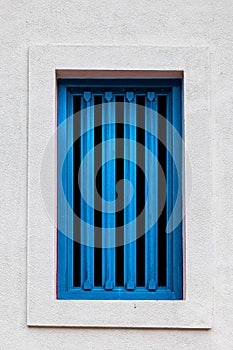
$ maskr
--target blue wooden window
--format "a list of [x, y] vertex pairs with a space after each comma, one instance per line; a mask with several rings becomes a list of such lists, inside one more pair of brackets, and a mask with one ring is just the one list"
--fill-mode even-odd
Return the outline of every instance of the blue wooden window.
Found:
[[[182, 79], [108, 79], [58, 79], [58, 263], [57, 294], [59, 299], [108, 299], [135, 300], [182, 299], [183, 282], [182, 278], [183, 270], [183, 223], [182, 219], [183, 207], [183, 149], [182, 145], [183, 123], [182, 100]], [[166, 231], [169, 220], [174, 224], [170, 233]]]

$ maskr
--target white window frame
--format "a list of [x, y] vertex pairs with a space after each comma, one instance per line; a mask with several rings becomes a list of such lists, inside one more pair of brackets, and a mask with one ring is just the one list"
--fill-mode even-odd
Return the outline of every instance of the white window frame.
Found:
[[[51, 46], [34, 46], [30, 48], [29, 69], [29, 84], [28, 191], [28, 267], [27, 290], [27, 325], [33, 326], [112, 327], [189, 328], [211, 328], [212, 314], [213, 225], [212, 214], [212, 135], [210, 105], [209, 53], [207, 48], [191, 48], [139, 46]], [[46, 181], [41, 183], [41, 167], [44, 162], [47, 146], [56, 131], [56, 73], [58, 69], [67, 70], [159, 70], [184, 71], [184, 134], [186, 151], [185, 156], [185, 208], [184, 267], [184, 300], [109, 301], [105, 300], [56, 300], [56, 215], [57, 203], [56, 190], [57, 186], [56, 175], [56, 142], [53, 140], [53, 149], [50, 153], [49, 157]], [[52, 221], [45, 207], [42, 192], [47, 194], [53, 216]], [[187, 168], [191, 164], [192, 172]]]

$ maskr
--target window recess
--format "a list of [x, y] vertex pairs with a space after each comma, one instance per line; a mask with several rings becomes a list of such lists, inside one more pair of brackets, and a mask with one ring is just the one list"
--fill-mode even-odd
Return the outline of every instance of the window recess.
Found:
[[[173, 135], [178, 134], [182, 140], [183, 121], [182, 112], [182, 79], [138, 79], [134, 78], [88, 79], [65, 79], [59, 78], [58, 83], [58, 269], [57, 291], [58, 299], [90, 299], [151, 300], [182, 299], [183, 284], [182, 279], [183, 269], [182, 254], [183, 231], [182, 216], [183, 208], [182, 171], [183, 167], [181, 142]], [[177, 200], [179, 204], [178, 211], [181, 221], [169, 234], [165, 231]]]

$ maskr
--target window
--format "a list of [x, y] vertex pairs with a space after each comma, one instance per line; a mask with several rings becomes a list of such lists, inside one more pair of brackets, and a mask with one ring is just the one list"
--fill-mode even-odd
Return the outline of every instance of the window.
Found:
[[183, 127], [182, 104], [182, 79], [125, 78], [71, 79], [58, 79], [58, 289], [58, 299], [99, 299], [142, 300], [182, 299], [183, 293], [182, 273], [183, 240], [182, 207], [183, 199], [182, 131]]
[[[213, 263], [213, 221], [212, 202], [213, 177], [212, 120], [210, 106], [210, 66], [208, 48], [189, 47], [121, 46], [46, 45], [29, 47], [29, 60], [28, 177], [27, 300], [27, 324], [31, 326], [86, 327], [167, 328], [211, 329], [212, 321], [213, 281], [212, 277]], [[182, 234], [183, 246], [183, 291], [182, 300], [82, 300], [76, 295], [77, 300], [62, 300], [57, 298], [57, 275], [58, 271], [57, 248], [58, 199], [57, 194], [58, 183], [57, 174], [57, 150], [61, 161], [63, 151], [65, 160], [68, 147], [58, 147], [57, 140], [62, 141], [61, 125], [68, 126], [70, 118], [63, 117], [68, 121], [59, 124], [59, 137], [57, 137], [57, 100], [61, 101], [61, 95], [57, 97], [57, 79], [71, 79], [74, 84], [82, 79], [110, 77], [104, 82], [113, 78], [165, 78], [174, 84], [174, 78], [182, 78], [181, 71], [184, 75], [182, 110], [184, 127], [182, 131], [184, 140], [182, 161], [184, 166], [182, 206], [185, 210], [184, 227]], [[173, 149], [173, 159], [179, 159], [179, 146]], [[178, 128], [173, 117], [173, 135]], [[178, 94], [178, 89], [170, 83], [170, 88]], [[136, 295], [136, 289], [126, 293]], [[148, 291], [148, 295], [155, 295], [156, 291]], [[113, 293], [110, 289], [102, 294]], [[90, 86], [82, 91], [92, 90]], [[72, 292], [69, 284], [66, 290]], [[176, 221], [176, 215], [172, 215], [172, 219]], [[60, 210], [62, 202], [58, 202]], [[91, 294], [93, 290], [84, 292]], [[73, 114], [68, 110], [68, 116]]]

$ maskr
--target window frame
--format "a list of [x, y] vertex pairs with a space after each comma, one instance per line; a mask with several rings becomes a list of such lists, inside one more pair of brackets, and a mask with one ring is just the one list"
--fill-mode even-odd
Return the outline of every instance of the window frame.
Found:
[[[210, 101], [209, 57], [208, 48], [193, 48], [142, 46], [103, 46], [48, 45], [31, 47], [29, 55], [29, 79], [28, 164], [28, 230], [27, 279], [27, 325], [33, 326], [100, 327], [151, 328], [187, 328], [208, 329], [212, 326], [213, 252], [212, 169], [212, 133]], [[184, 133], [186, 150], [185, 155], [185, 211], [184, 300], [159, 300], [155, 301], [147, 300], [136, 301], [132, 300], [97, 300], [56, 300], [56, 231], [57, 203], [56, 190], [57, 186], [56, 171], [56, 75], [61, 70], [69, 71], [100, 70], [129, 70], [129, 66], [133, 70], [166, 71], [184, 71]], [[192, 172], [188, 169], [191, 162]]]
[[[58, 78], [57, 82], [58, 90], [58, 126], [67, 123], [67, 127], [61, 127], [61, 133], [58, 133], [58, 150], [61, 148], [66, 148], [67, 138], [73, 136], [72, 125], [68, 120], [72, 115], [73, 98], [81, 91], [90, 90], [97, 91], [104, 90], [118, 91], [122, 85], [124, 89], [133, 89], [137, 87], [143, 92], [152, 90], [156, 91], [156, 96], [163, 95], [167, 98], [167, 114], [176, 131], [178, 127], [182, 139], [183, 129], [183, 113], [182, 104], [183, 82], [183, 72], [176, 72], [170, 73], [170, 76], [180, 76], [180, 78], [168, 78], [168, 73], [164, 72], [160, 72], [161, 78], [150, 78], [145, 80], [145, 76], [149, 72], [142, 71], [134, 72], [134, 78], [129, 78], [133, 72], [115, 71], [114, 74], [115, 79], [111, 78], [112, 72], [98, 71], [98, 79], [92, 78], [90, 72], [84, 70], [85, 79], [70, 78]], [[116, 287], [111, 291], [92, 286], [91, 291], [84, 291], [82, 287], [76, 287], [72, 285], [73, 264], [72, 233], [62, 233], [58, 228], [58, 247], [57, 251], [58, 257], [58, 270], [57, 295], [59, 300], [158, 300], [182, 300], [183, 296], [183, 268], [182, 264], [183, 256], [183, 220], [178, 227], [171, 233], [167, 234], [167, 242], [166, 246], [167, 258], [166, 266], [167, 276], [167, 285], [162, 287], [158, 286], [155, 291], [148, 291], [147, 287], [138, 287], [133, 291], [129, 291], [124, 287]], [[59, 212], [59, 203], [63, 211], [69, 205], [65, 198], [71, 197], [72, 185], [69, 180], [73, 181], [73, 170], [72, 157], [73, 151], [71, 146], [71, 152], [65, 163], [60, 165], [65, 171], [58, 171], [63, 174], [58, 176], [58, 186], [64, 187], [64, 196], [58, 196], [58, 214]], [[172, 197], [176, 189], [172, 179], [171, 184], [167, 186], [168, 196], [170, 200], [175, 201]], [[179, 172], [183, 174], [183, 152], [181, 147], [180, 161], [179, 162], [180, 167]], [[67, 214], [67, 218], [70, 222], [65, 229], [73, 231], [72, 218]], [[183, 212], [183, 186], [180, 192], [181, 212]], [[64, 218], [61, 212], [58, 216], [58, 222], [61, 220], [64, 224]], [[183, 145], [172, 145], [172, 149], [181, 146]], [[59, 152], [58, 154], [58, 169], [59, 167]], [[129, 84], [128, 88], [123, 84]], [[172, 152], [178, 154], [174, 149]], [[90, 78], [87, 80], [87, 73]], [[163, 74], [166, 78], [162, 78]], [[58, 194], [62, 190], [58, 190]], [[102, 79], [100, 76], [102, 72]]]

